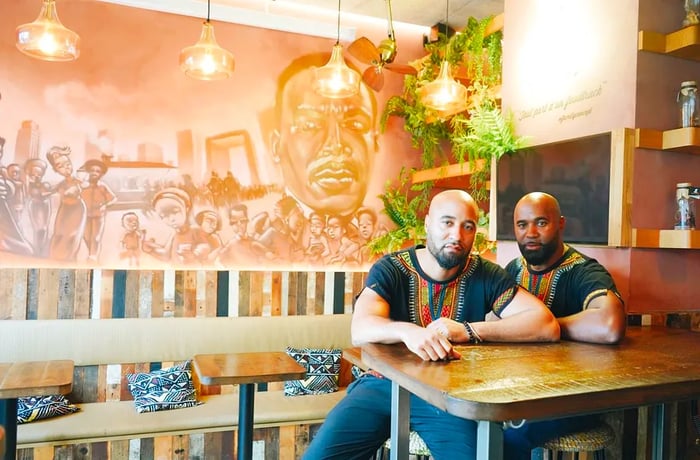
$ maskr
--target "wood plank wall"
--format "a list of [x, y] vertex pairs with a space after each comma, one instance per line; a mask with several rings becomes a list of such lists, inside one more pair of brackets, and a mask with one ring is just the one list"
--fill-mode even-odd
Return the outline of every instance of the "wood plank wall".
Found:
[[[312, 315], [351, 312], [353, 298], [363, 287], [367, 273], [315, 272], [160, 271], [138, 271], [47, 269], [0, 269], [0, 318], [21, 320], [89, 318], [94, 319], [163, 317], [287, 315]], [[231, 431], [62, 446], [52, 446], [18, 450], [18, 460], [122, 459], [135, 460], [166, 459], [235, 459], [236, 432]], [[126, 373], [149, 370], [155, 366], [167, 366], [173, 363], [150, 363], [115, 366], [87, 366], [76, 369], [74, 393], [68, 396], [71, 400], [84, 402], [132, 399], [124, 383]], [[298, 459], [319, 426], [299, 425], [254, 430], [255, 459]], [[681, 312], [629, 316], [629, 324], [651, 324], [700, 330], [700, 312]], [[636, 430], [637, 416], [635, 412], [629, 424], [631, 435], [645, 432]], [[644, 452], [633, 443], [622, 450], [643, 456]], [[678, 423], [690, 426], [686, 410]], [[234, 387], [227, 386], [209, 391], [235, 391]], [[613, 451], [611, 457], [619, 459], [619, 451]]]
[[361, 290], [366, 276], [365, 272], [268, 272], [208, 271], [144, 271], [68, 269], [0, 269], [0, 319], [30, 320], [35, 319], [125, 318], [213, 316], [312, 315], [351, 312], [353, 298]]
[[[39, 319], [86, 319], [213, 316], [314, 315], [352, 312], [352, 299], [363, 288], [366, 272], [283, 272], [102, 270], [77, 269], [0, 269], [0, 319], [30, 320]], [[236, 431], [217, 433], [209, 433], [61, 446], [50, 446], [18, 450], [18, 460], [124, 459], [133, 460], [168, 459], [235, 459]], [[126, 363], [114, 366], [84, 366], [75, 369], [73, 393], [67, 396], [75, 402], [88, 402], [132, 399], [124, 382], [127, 373], [148, 371], [156, 367], [166, 367], [173, 363]], [[256, 459], [295, 459], [300, 457], [318, 426], [300, 425], [254, 430], [254, 453]], [[213, 391], [235, 391], [233, 387], [227, 386]]]

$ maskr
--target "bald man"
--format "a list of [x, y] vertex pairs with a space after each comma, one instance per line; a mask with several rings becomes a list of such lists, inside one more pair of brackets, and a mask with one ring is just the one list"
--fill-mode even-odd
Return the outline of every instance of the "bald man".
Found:
[[[471, 253], [477, 228], [478, 208], [470, 194], [460, 190], [448, 190], [438, 194], [432, 200], [425, 220], [426, 246], [421, 245], [384, 256], [371, 267], [363, 290], [356, 301], [351, 330], [354, 345], [369, 343], [403, 343], [423, 360], [434, 361], [458, 356], [452, 346], [452, 342], [477, 344], [483, 341], [534, 342], [549, 342], [559, 340], [558, 322], [541, 301], [519, 287], [502, 268]], [[308, 459], [365, 459], [371, 457], [390, 435], [391, 382], [371, 369], [348, 387], [347, 394], [329, 414], [303, 458]], [[420, 434], [436, 460], [475, 459], [477, 422], [452, 416], [411, 394], [410, 427]], [[489, 311], [498, 316], [501, 321], [485, 322], [484, 317]]]
[[[522, 256], [510, 262], [505, 268], [520, 285], [544, 302], [560, 323], [561, 339], [603, 344], [616, 344], [624, 337], [626, 322], [625, 309], [612, 277], [602, 265], [563, 242], [566, 219], [562, 216], [558, 201], [551, 195], [540, 192], [533, 192], [522, 197], [516, 205], [514, 212], [514, 232]], [[505, 433], [506, 448], [505, 458], [516, 460], [530, 458], [530, 450], [549, 438], [588, 427], [598, 420], [594, 417], [577, 417], [543, 422], [527, 423], [519, 429], [508, 429]]]

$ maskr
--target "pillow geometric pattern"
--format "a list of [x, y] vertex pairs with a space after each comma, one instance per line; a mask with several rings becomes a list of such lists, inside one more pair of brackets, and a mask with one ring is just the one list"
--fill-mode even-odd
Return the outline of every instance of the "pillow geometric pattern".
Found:
[[296, 396], [300, 395], [332, 393], [338, 390], [338, 380], [342, 350], [338, 349], [325, 349], [299, 348], [287, 347], [286, 353], [307, 369], [307, 378], [299, 380], [285, 381], [284, 392], [286, 396]]
[[55, 395], [22, 397], [18, 398], [17, 409], [17, 423], [20, 424], [26, 423], [41, 419], [73, 413], [80, 410], [78, 407], [70, 403], [64, 396], [60, 395]]
[[359, 379], [362, 375], [364, 372], [364, 370], [356, 365], [353, 364], [351, 368], [351, 374], [354, 379]]
[[137, 412], [141, 413], [189, 407], [195, 406], [199, 404], [196, 398], [196, 394], [191, 376], [189, 361], [168, 368], [157, 370], [147, 373], [141, 373], [127, 374], [128, 387], [133, 397]]

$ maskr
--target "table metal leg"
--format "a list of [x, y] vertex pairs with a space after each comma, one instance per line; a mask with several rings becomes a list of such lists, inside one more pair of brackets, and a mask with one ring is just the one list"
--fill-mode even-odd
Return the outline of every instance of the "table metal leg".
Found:
[[250, 383], [239, 385], [239, 403], [238, 438], [238, 460], [252, 460], [252, 438], [254, 426], [254, 421], [253, 417], [254, 411], [254, 404], [255, 384]]
[[410, 393], [406, 390], [402, 388], [392, 380], [391, 412], [390, 449], [390, 460], [401, 460], [409, 458], [409, 439], [410, 417]]
[[651, 451], [652, 460], [663, 460], [664, 458], [665, 415], [666, 409], [665, 404], [659, 404], [651, 407], [652, 413], [651, 419], [652, 427], [652, 453]]
[[477, 431], [477, 446], [476, 459], [503, 460], [503, 432], [502, 423], [483, 421], [479, 421]]
[[17, 426], [16, 422], [17, 418], [17, 398], [11, 398], [9, 399], [0, 399], [0, 425], [4, 426], [6, 438], [5, 447], [5, 460], [14, 460], [16, 457], [16, 448]]

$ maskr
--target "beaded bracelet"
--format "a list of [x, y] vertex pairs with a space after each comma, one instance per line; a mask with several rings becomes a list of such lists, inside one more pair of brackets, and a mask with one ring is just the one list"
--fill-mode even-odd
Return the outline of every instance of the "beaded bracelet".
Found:
[[477, 344], [483, 342], [481, 338], [472, 327], [469, 322], [464, 321], [463, 324], [465, 328], [469, 338], [469, 343], [472, 343]]

